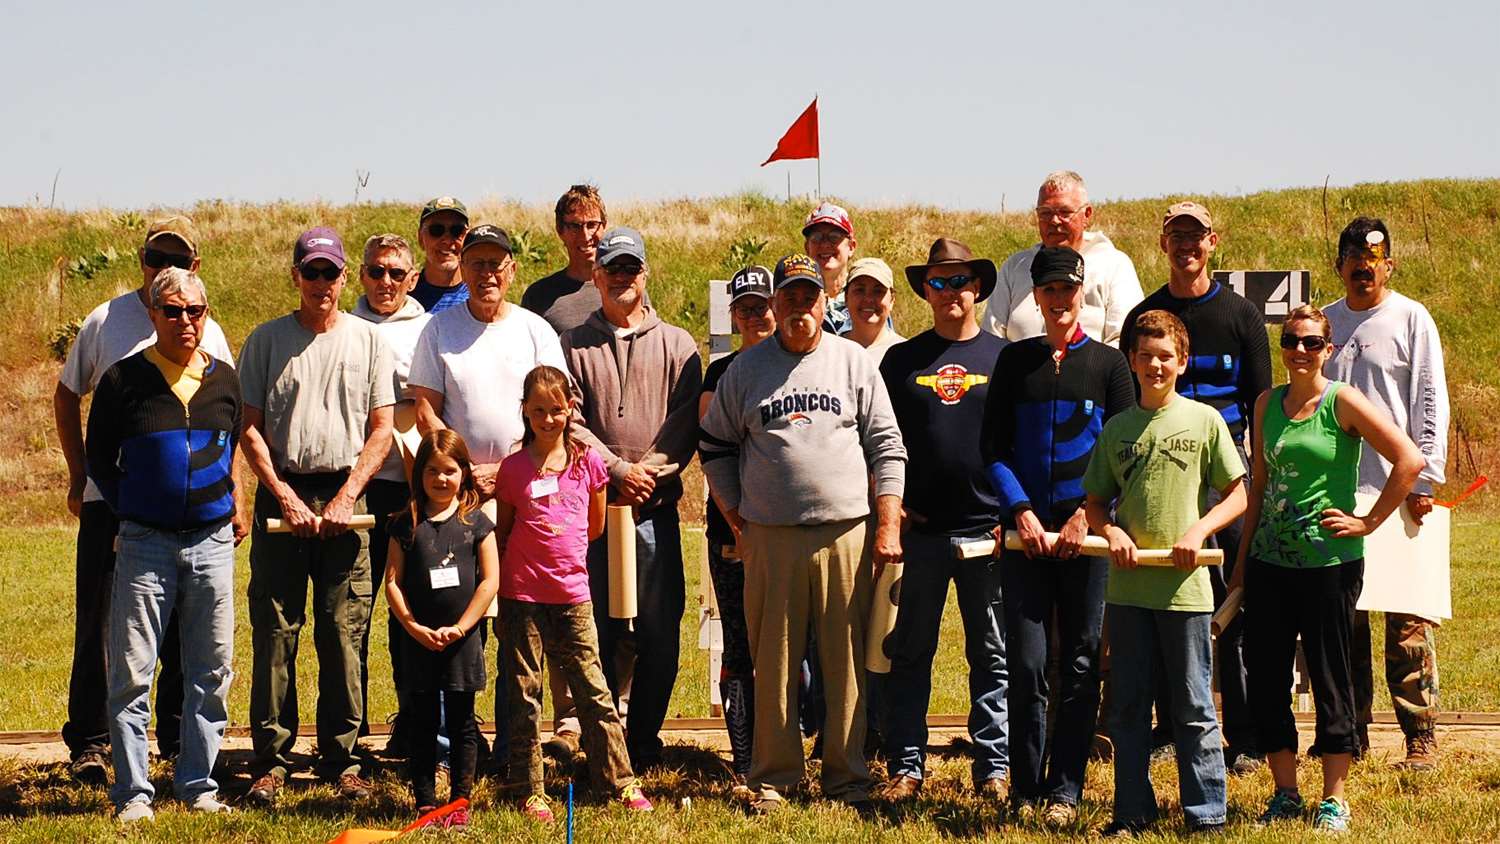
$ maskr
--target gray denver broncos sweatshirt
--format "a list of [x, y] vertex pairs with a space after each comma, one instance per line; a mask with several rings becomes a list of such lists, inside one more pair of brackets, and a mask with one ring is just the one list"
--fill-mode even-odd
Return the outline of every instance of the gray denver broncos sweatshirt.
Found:
[[902, 496], [907, 455], [885, 386], [869, 354], [855, 342], [825, 333], [814, 351], [799, 355], [784, 350], [778, 336], [740, 353], [722, 377], [701, 426], [700, 451], [702, 466], [710, 487], [726, 507], [737, 508], [742, 517], [757, 524], [782, 526], [824, 523], [867, 516], [870, 512], [869, 479], [873, 475], [876, 495]]

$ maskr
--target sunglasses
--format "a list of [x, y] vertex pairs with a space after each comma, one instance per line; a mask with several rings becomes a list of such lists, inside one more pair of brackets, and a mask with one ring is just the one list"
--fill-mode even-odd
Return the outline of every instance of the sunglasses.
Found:
[[402, 268], [387, 268], [376, 265], [367, 265], [364, 269], [371, 279], [378, 281], [383, 280], [388, 272], [392, 280], [399, 283], [405, 279], [410, 271]]
[[1310, 335], [1300, 336], [1289, 334], [1283, 334], [1280, 338], [1280, 348], [1287, 350], [1296, 350], [1300, 347], [1309, 352], [1318, 352], [1330, 345], [1330, 341], [1325, 337], [1318, 335]]
[[939, 291], [950, 290], [959, 291], [966, 287], [976, 279], [971, 275], [955, 275], [947, 277], [933, 277], [926, 279], [926, 284], [934, 290]]
[[202, 319], [208, 311], [208, 306], [204, 304], [197, 304], [184, 306], [168, 304], [158, 305], [157, 309], [169, 320], [179, 320], [185, 312], [190, 320], [195, 322]]
[[166, 252], [161, 250], [148, 248], [143, 250], [143, 260], [149, 268], [159, 270], [167, 266], [186, 270], [191, 268], [194, 259], [192, 255]]
[[841, 231], [818, 231], [808, 234], [806, 240], [811, 243], [829, 245], [836, 245], [844, 241], [850, 235]]
[[467, 230], [467, 226], [463, 224], [450, 224], [446, 225], [439, 223], [430, 223], [426, 228], [427, 234], [433, 238], [440, 239], [446, 236], [450, 238], [460, 238]]
[[644, 266], [640, 264], [617, 264], [607, 265], [604, 269], [610, 275], [616, 277], [633, 277], [641, 274], [644, 270]]
[[337, 280], [343, 272], [342, 268], [330, 266], [320, 270], [312, 265], [299, 267], [299, 273], [304, 280], [309, 281], [316, 281], [320, 280], [329, 282]]

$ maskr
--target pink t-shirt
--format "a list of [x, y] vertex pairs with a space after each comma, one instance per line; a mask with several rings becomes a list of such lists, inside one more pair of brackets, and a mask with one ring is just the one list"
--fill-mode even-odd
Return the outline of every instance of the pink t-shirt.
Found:
[[590, 600], [587, 562], [589, 501], [592, 494], [608, 482], [608, 472], [602, 459], [592, 449], [585, 447], [582, 457], [560, 474], [541, 474], [528, 449], [519, 450], [504, 459], [497, 474], [496, 497], [515, 508], [515, 517], [500, 566], [499, 595], [506, 598], [537, 603], [574, 605]]

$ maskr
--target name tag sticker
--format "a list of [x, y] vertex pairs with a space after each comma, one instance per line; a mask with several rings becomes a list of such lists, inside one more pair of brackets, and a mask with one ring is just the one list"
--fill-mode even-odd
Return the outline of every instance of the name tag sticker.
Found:
[[456, 566], [445, 566], [443, 567], [429, 569], [430, 583], [433, 590], [456, 587], [460, 585], [459, 573]]
[[558, 478], [555, 476], [550, 476], [533, 480], [529, 487], [529, 496], [534, 499], [558, 492], [559, 488]]

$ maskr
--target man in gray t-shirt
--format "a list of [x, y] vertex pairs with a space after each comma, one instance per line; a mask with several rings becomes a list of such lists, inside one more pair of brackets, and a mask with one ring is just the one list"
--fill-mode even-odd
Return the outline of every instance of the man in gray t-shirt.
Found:
[[[766, 811], [782, 806], [781, 792], [799, 783], [804, 771], [797, 719], [797, 684], [792, 678], [803, 658], [810, 626], [815, 633], [827, 704], [821, 785], [826, 796], [860, 807], [868, 806], [870, 777], [865, 761], [864, 638], [873, 582], [884, 565], [900, 560], [900, 514], [907, 456], [885, 384], [868, 352], [851, 341], [824, 333], [824, 283], [816, 264], [807, 255], [789, 255], [776, 265], [773, 304], [778, 327], [775, 336], [741, 353], [724, 374], [702, 422], [700, 452], [711, 493], [735, 534], [745, 565], [745, 610], [755, 674], [756, 713], [749, 784], [757, 810]], [[870, 478], [877, 508], [874, 536], [869, 538]]]
[[[258, 775], [246, 799], [269, 806], [288, 776], [298, 725], [294, 668], [298, 636], [305, 617], [308, 580], [313, 584], [314, 642], [319, 665], [317, 739], [322, 771], [345, 799], [362, 799], [371, 793], [353, 753], [363, 713], [359, 646], [369, 618], [373, 590], [365, 535], [348, 529], [354, 513], [361, 511], [364, 488], [381, 466], [393, 439], [394, 364], [391, 350], [372, 324], [337, 309], [346, 278], [344, 251], [334, 230], [316, 227], [298, 237], [291, 274], [301, 296], [298, 310], [257, 327], [243, 345], [239, 372], [244, 405], [242, 444], [247, 461], [260, 482], [255, 499], [248, 594], [253, 656], [250, 719]], [[283, 519], [291, 533], [269, 534], [268, 518]]]

